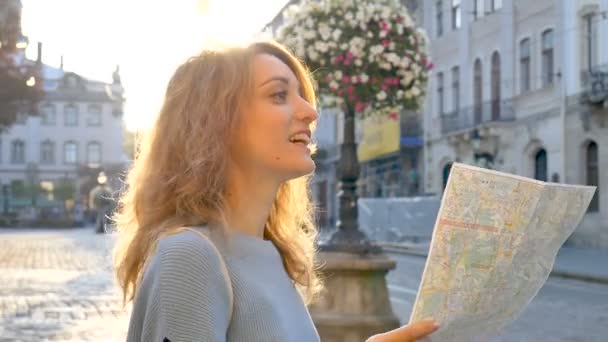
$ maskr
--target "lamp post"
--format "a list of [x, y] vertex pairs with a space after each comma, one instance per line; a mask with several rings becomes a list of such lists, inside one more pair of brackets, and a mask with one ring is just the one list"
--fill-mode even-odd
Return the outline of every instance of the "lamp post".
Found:
[[341, 153], [337, 168], [339, 209], [336, 230], [327, 241], [319, 245], [320, 251], [333, 251], [355, 253], [359, 254], [380, 253], [381, 251], [379, 247], [371, 243], [365, 234], [359, 229], [358, 218], [358, 206], [357, 181], [359, 177], [360, 167], [357, 156], [357, 145], [355, 139], [355, 111], [351, 108], [346, 107], [344, 118], [344, 136], [343, 141], [340, 145]]

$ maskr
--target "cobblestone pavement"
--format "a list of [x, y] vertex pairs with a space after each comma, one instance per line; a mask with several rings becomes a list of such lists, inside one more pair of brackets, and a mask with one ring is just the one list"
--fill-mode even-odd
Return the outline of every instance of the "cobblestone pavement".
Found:
[[113, 237], [95, 234], [92, 228], [73, 230], [0, 230], [0, 342], [11, 341], [124, 341], [128, 323], [128, 309], [122, 309], [121, 297], [113, 280], [111, 257], [111, 249], [113, 245]]

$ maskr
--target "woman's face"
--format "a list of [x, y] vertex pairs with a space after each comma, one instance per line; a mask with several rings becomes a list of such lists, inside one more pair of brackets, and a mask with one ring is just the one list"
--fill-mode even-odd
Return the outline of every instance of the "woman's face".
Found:
[[233, 151], [233, 159], [239, 168], [250, 170], [274, 177], [280, 181], [284, 181], [306, 175], [314, 171], [315, 167], [309, 146], [311, 141], [311, 125], [318, 117], [316, 110], [301, 95], [299, 81], [289, 67], [279, 59], [269, 54], [258, 54], [253, 61], [253, 86], [252, 95], [243, 110], [241, 122], [236, 139]]

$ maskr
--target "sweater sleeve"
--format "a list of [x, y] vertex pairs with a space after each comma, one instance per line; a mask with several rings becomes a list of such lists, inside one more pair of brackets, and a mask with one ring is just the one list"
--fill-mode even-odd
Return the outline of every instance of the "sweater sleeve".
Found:
[[145, 275], [135, 302], [129, 329], [129, 341], [168, 341], [173, 342], [210, 341], [217, 342], [226, 340], [226, 334], [230, 319], [232, 291], [226, 269], [217, 251], [210, 241], [203, 238], [192, 232], [184, 232], [161, 239], [155, 257]]

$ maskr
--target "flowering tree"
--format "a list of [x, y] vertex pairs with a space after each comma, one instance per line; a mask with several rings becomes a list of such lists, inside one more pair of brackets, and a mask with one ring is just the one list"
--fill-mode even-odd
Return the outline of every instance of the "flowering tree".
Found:
[[351, 0], [304, 0], [302, 5], [289, 7], [284, 14], [286, 24], [278, 30], [278, 40], [292, 49], [299, 57], [303, 59], [312, 71], [322, 100], [326, 104], [344, 106], [347, 112], [356, 112], [361, 118], [373, 113], [397, 115], [401, 108], [416, 109], [421, 105], [428, 77], [428, 72], [432, 66], [426, 52], [426, 35], [421, 29], [417, 29], [406, 8], [396, 0], [357, 1]]

